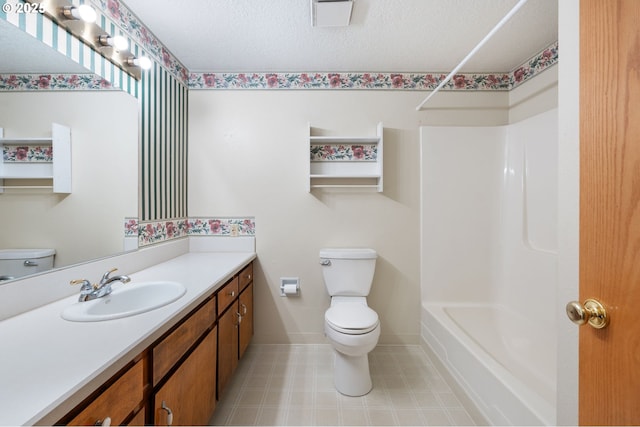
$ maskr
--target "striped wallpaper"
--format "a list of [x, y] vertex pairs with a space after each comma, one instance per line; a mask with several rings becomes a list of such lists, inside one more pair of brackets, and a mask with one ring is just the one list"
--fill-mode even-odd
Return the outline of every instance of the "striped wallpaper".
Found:
[[184, 219], [187, 215], [187, 138], [188, 88], [165, 69], [155, 62], [153, 68], [148, 72], [144, 72], [140, 84], [141, 118], [140, 128], [141, 134], [140, 164], [141, 168], [140, 197], [140, 221], [154, 221], [172, 219]]

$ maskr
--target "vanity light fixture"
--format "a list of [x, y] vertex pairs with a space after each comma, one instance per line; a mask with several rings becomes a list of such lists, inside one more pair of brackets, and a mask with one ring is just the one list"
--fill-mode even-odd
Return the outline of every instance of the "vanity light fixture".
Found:
[[144, 70], [149, 70], [152, 66], [152, 62], [148, 57], [144, 56], [137, 58], [133, 56], [129, 56], [125, 61], [128, 66], [134, 67], [138, 67]]
[[[122, 36], [112, 36], [96, 22], [98, 13], [95, 9], [87, 4], [90, 0], [85, 0], [83, 5], [74, 5], [71, 0], [21, 0], [29, 4], [38, 6], [38, 11], [42, 12], [61, 27], [91, 47], [103, 57], [137, 80], [141, 80], [141, 70], [150, 68], [152, 64], [151, 60], [133, 57], [130, 49], [128, 40]], [[138, 59], [137, 63], [129, 61]]]
[[97, 14], [95, 10], [89, 5], [84, 4], [79, 6], [64, 6], [61, 11], [64, 18], [71, 20], [79, 20], [83, 21], [87, 23], [94, 23], [97, 18]]
[[103, 34], [98, 37], [98, 43], [103, 47], [112, 47], [119, 51], [123, 51], [128, 49], [129, 45], [127, 39], [123, 36], [119, 35], [115, 36], [111, 36], [107, 34]]

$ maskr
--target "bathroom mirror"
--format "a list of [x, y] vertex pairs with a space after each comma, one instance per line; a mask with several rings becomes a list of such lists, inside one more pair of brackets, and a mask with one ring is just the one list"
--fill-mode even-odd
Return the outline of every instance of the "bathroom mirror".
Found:
[[[6, 138], [35, 138], [50, 137], [52, 122], [70, 127], [72, 152], [72, 190], [70, 194], [55, 194], [50, 190], [23, 188], [44, 184], [33, 180], [5, 179], [0, 197], [0, 249], [27, 248], [51, 248], [56, 250], [54, 269], [124, 252], [124, 218], [138, 216], [138, 99], [122, 91], [110, 89], [106, 90], [32, 90], [24, 91], [0, 90], [0, 125]], [[91, 74], [88, 70], [0, 18], [0, 75], [21, 74], [44, 75], [72, 74], [84, 75]]]

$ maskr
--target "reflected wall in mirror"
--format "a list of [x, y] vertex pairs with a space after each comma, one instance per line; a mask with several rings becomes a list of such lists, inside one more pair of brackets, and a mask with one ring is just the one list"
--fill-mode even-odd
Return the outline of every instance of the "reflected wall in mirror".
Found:
[[[72, 163], [72, 192], [68, 194], [56, 194], [42, 190], [5, 190], [0, 196], [0, 249], [25, 248], [52, 248], [56, 250], [54, 268], [65, 266], [123, 252], [125, 217], [138, 217], [138, 129], [139, 101], [127, 93], [113, 90], [101, 91], [35, 91], [22, 92], [0, 91], [0, 125], [6, 138], [17, 137], [51, 137], [51, 123], [58, 123], [69, 127], [71, 131]], [[8, 23], [0, 19], [0, 49], [12, 46], [11, 52], [1, 51], [0, 74], [40, 74], [79, 73], [79, 65]], [[60, 56], [54, 62], [49, 55]]]

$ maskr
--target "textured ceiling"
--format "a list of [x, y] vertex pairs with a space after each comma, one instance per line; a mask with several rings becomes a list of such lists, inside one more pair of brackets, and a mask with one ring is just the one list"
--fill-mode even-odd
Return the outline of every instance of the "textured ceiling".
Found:
[[[452, 69], [516, 4], [518, 0], [354, 0], [351, 25], [347, 27], [311, 27], [310, 0], [121, 0], [191, 72], [302, 72], [306, 71], [329, 72], [333, 71], [418, 72], [444, 72]], [[557, 18], [558, 0], [529, 0], [507, 24], [467, 64], [461, 72], [497, 72], [510, 71], [557, 40]]]

